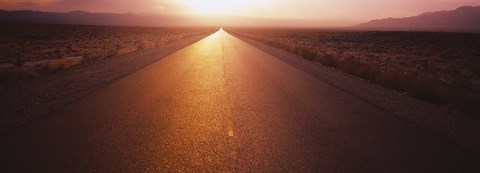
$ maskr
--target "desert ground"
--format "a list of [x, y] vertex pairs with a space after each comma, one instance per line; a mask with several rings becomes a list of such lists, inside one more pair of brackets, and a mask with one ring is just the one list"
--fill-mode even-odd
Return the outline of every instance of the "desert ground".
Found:
[[[161, 172], [169, 171], [204, 172], [318, 172], [479, 172], [478, 157], [480, 142], [476, 137], [480, 131], [479, 121], [473, 121], [437, 106], [418, 100], [359, 78], [302, 58], [256, 41], [234, 36], [221, 29], [199, 41], [184, 42], [185, 48], [171, 47], [174, 52], [164, 57], [166, 49], [146, 49], [92, 63], [79, 65], [47, 75], [37, 77], [39, 83], [23, 83], [34, 86], [37, 92], [50, 95], [45, 97], [30, 97], [24, 94], [18, 97], [33, 99], [26, 111], [13, 112], [11, 117], [36, 115], [28, 110], [43, 111], [37, 105], [58, 108], [1, 137], [0, 148], [0, 169], [15, 172]], [[84, 93], [84, 82], [106, 81], [107, 85], [94, 88], [81, 98], [68, 96]], [[147, 65], [127, 73], [120, 70], [138, 63]], [[73, 102], [52, 102], [52, 98], [75, 99]], [[85, 74], [80, 81], [69, 74]], [[105, 72], [105, 64], [118, 64]], [[108, 77], [123, 74], [118, 80]], [[18, 108], [15, 103], [0, 103]], [[51, 94], [50, 90], [67, 92]], [[47, 81], [53, 85], [44, 85], [41, 81]]]
[[23, 76], [37, 75], [46, 72], [66, 68], [87, 61], [115, 56], [138, 50], [151, 48], [160, 47], [179, 40], [213, 32], [212, 28], [189, 28], [185, 27], [171, 28], [139, 27], [92, 26], [59, 25], [37, 24], [8, 24], [0, 28], [0, 70], [0, 80], [14, 76], [19, 73]]
[[470, 33], [424, 32], [400, 32], [362, 31], [311, 29], [273, 29], [227, 28], [226, 31], [238, 36], [249, 38], [300, 56], [309, 61], [331, 67], [344, 72], [407, 94], [422, 100], [439, 105], [443, 105], [470, 115], [477, 118], [480, 113], [480, 68], [480, 48], [480, 34]]
[[27, 124], [31, 121], [39, 118], [96, 90], [136, 71], [213, 33], [219, 28], [158, 28], [136, 27], [86, 26], [62, 25], [23, 25], [17, 24], [7, 27], [1, 27], [0, 46], [0, 102], [0, 134], [4, 133], [9, 129]]

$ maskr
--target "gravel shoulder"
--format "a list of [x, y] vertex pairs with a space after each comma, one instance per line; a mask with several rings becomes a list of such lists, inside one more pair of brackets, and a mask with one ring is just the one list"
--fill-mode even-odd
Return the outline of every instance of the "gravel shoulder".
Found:
[[318, 63], [307, 61], [300, 57], [290, 54], [285, 51], [266, 45], [257, 41], [231, 33], [231, 34], [252, 45], [290, 64], [335, 87], [361, 99], [362, 100], [392, 114], [397, 116], [393, 118], [400, 118], [413, 123], [421, 127], [456, 143], [468, 149], [473, 152], [480, 153], [480, 121], [475, 119], [470, 118], [458, 112], [442, 106], [435, 105], [418, 100], [407, 95], [369, 82], [357, 77], [340, 72], [332, 68], [324, 66]]
[[161, 47], [148, 49], [140, 50], [117, 56], [93, 61], [88, 61], [76, 66], [70, 68], [47, 74], [13, 81], [8, 81], [0, 83], [0, 136], [21, 126], [32, 122], [36, 119], [41, 118], [50, 113], [72, 102], [143, 68], [161, 59], [198, 41], [209, 35], [209, 33], [180, 40]]

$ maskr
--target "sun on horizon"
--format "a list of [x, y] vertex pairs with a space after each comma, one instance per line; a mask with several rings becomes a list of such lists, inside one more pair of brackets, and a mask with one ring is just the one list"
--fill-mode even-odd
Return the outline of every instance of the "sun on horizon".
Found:
[[250, 20], [236, 21], [234, 17], [244, 17], [270, 19], [287, 19], [320, 21], [315, 24], [301, 25], [304, 26], [316, 26], [341, 27], [354, 25], [375, 19], [390, 18], [388, 17], [398, 18], [414, 16], [426, 12], [432, 12], [446, 10], [452, 10], [462, 6], [480, 6], [480, 0], [441, 0], [419, 1], [411, 0], [407, 1], [403, 0], [391, 0], [387, 1], [371, 0], [286, 0], [138, 0], [134, 1], [130, 0], [5, 0], [0, 2], [0, 9], [5, 10], [28, 10], [48, 12], [60, 12], [83, 11], [97, 13], [120, 13], [149, 14], [161, 14], [175, 16], [196, 16], [200, 19], [204, 19], [213, 16], [220, 16], [237, 25], [249, 25]]
[[200, 15], [230, 15], [242, 13], [248, 13], [249, 9], [259, 5], [265, 4], [273, 0], [260, 1], [254, 0], [233, 0], [229, 1], [223, 0], [187, 0], [179, 2], [187, 8], [189, 13]]

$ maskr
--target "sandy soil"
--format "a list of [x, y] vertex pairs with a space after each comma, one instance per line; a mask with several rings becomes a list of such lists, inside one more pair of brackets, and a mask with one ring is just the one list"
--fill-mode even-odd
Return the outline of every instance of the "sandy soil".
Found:
[[131, 52], [121, 55], [108, 58], [86, 61], [73, 67], [37, 76], [0, 82], [0, 134], [3, 134], [10, 130], [16, 129], [15, 127], [24, 125], [72, 102], [94, 91], [112, 83], [123, 77], [128, 75], [201, 39], [211, 33], [202, 33], [204, 34], [189, 37], [184, 39], [155, 48], [144, 49]]

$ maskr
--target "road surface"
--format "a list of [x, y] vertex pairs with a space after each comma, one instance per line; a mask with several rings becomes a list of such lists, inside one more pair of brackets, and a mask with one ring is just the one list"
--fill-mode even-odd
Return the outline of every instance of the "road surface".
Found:
[[204, 172], [412, 172], [479, 172], [478, 156], [431, 133], [325, 83], [296, 68], [285, 63], [255, 48], [220, 29], [214, 34], [145, 68], [67, 106], [19, 130], [1, 138], [0, 155], [2, 172]]

